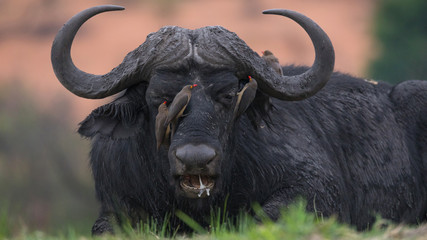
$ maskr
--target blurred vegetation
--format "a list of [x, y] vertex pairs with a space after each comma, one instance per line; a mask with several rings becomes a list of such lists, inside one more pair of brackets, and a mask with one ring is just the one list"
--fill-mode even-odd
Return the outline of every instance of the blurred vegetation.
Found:
[[[212, 218], [211, 225], [209, 229], [201, 231], [195, 222], [187, 219], [186, 223], [191, 222], [189, 226], [193, 226], [195, 231], [193, 234], [173, 234], [172, 236], [165, 234], [164, 227], [157, 228], [152, 225], [142, 225], [138, 228], [127, 227], [122, 231], [118, 231], [115, 236], [109, 235], [94, 238], [81, 236], [71, 229], [55, 235], [49, 235], [39, 231], [19, 235], [13, 238], [17, 240], [35, 239], [39, 240], [62, 239], [72, 240], [77, 239], [102, 239], [106, 240], [133, 239], [175, 239], [210, 239], [227, 240], [231, 239], [236, 240], [256, 240], [260, 239], [267, 240], [298, 239], [320, 240], [325, 239], [397, 239], [426, 239], [427, 233], [427, 225], [421, 225], [417, 227], [412, 227], [392, 224], [383, 220], [379, 220], [369, 231], [359, 232], [348, 226], [340, 223], [334, 218], [330, 218], [326, 219], [305, 211], [306, 205], [304, 201], [299, 201], [284, 210], [282, 217], [276, 223], [261, 216], [262, 223], [255, 220], [252, 216], [242, 213], [235, 221], [231, 222], [215, 214]], [[257, 209], [256, 211], [262, 215]]]
[[387, 81], [393, 83], [397, 83], [406, 80], [415, 79], [419, 79], [423, 80], [427, 79], [427, 0], [379, 0], [374, 25], [374, 36], [376, 39], [378, 47], [378, 56], [371, 64], [369, 71], [372, 78]]
[[96, 217], [98, 208], [94, 198], [94, 192], [88, 162], [89, 143], [82, 140], [70, 125], [70, 107], [64, 99], [58, 98], [55, 108], [48, 111], [41, 111], [37, 108], [30, 92], [24, 89], [16, 80], [14, 83], [0, 88], [0, 224], [10, 226], [0, 228], [0, 234], [5, 235], [15, 234], [23, 229], [31, 231], [36, 229], [51, 232], [67, 229], [70, 225], [79, 232], [89, 232], [92, 224]]

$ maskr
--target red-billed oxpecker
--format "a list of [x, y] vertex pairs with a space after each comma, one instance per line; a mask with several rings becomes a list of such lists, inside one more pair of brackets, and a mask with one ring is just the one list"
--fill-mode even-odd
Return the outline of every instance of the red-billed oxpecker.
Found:
[[197, 86], [197, 84], [192, 84], [194, 85], [188, 85], [184, 86], [180, 92], [175, 96], [168, 109], [167, 118], [165, 122], [166, 125], [172, 124], [172, 134], [174, 133], [176, 124], [178, 120], [183, 114], [191, 98], [191, 92], [193, 88]]
[[266, 63], [272, 67], [278, 74], [283, 75], [283, 71], [281, 66], [279, 62], [277, 57], [270, 51], [268, 50], [266, 50], [262, 52], [262, 59], [264, 59]]
[[157, 148], [158, 150], [161, 144], [166, 144], [169, 142], [170, 126], [169, 124], [165, 124], [167, 119], [168, 113], [168, 109], [166, 104], [167, 102], [166, 101], [159, 105], [158, 109], [158, 113], [156, 117], [155, 128], [155, 132], [157, 144]]
[[243, 87], [241, 91], [237, 93], [237, 98], [236, 105], [234, 111], [234, 117], [236, 117], [243, 113], [249, 106], [252, 102], [255, 97], [257, 89], [257, 83], [255, 79], [250, 76], [248, 76], [249, 80], [249, 82]]

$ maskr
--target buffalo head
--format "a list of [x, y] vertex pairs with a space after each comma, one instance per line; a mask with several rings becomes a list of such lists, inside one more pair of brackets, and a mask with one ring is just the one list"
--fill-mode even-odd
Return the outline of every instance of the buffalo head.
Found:
[[[100, 133], [113, 138], [123, 138], [137, 136], [134, 144], [139, 144], [138, 151], [151, 161], [166, 166], [168, 170], [160, 174], [166, 174], [172, 190], [177, 197], [190, 198], [204, 198], [218, 194], [225, 185], [222, 176], [229, 171], [232, 163], [233, 133], [236, 123], [245, 115], [259, 115], [268, 103], [268, 98], [272, 97], [288, 101], [301, 100], [313, 95], [325, 85], [333, 71], [334, 61], [334, 53], [332, 45], [328, 37], [318, 25], [308, 18], [296, 12], [287, 10], [266, 10], [265, 14], [281, 15], [292, 19], [305, 29], [313, 43], [315, 51], [315, 61], [311, 68], [302, 74], [291, 76], [283, 76], [278, 74], [256, 53], [252, 50], [235, 34], [219, 26], [207, 27], [191, 30], [173, 26], [163, 27], [159, 31], [149, 34], [145, 42], [126, 56], [121, 64], [105, 75], [96, 75], [84, 72], [74, 66], [70, 55], [70, 49], [75, 35], [82, 24], [94, 15], [107, 11], [122, 10], [122, 7], [105, 5], [91, 8], [81, 12], [69, 20], [58, 33], [53, 44], [51, 58], [55, 73], [60, 82], [71, 92], [81, 97], [93, 99], [106, 97], [127, 90], [113, 102], [94, 111], [83, 123], [79, 131], [85, 136], [93, 137]], [[170, 103], [178, 92], [185, 86], [191, 84], [198, 84], [191, 92], [191, 98], [181, 118], [177, 119], [176, 125], [171, 134], [170, 144], [157, 149], [154, 130], [154, 124], [159, 105], [166, 101]], [[246, 111], [235, 115], [237, 95], [249, 80], [248, 76], [252, 76], [256, 81], [258, 86], [255, 99]]]

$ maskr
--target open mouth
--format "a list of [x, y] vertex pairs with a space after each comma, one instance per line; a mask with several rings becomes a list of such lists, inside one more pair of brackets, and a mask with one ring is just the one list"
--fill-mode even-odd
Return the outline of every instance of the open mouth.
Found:
[[180, 185], [183, 191], [188, 195], [195, 198], [196, 196], [200, 198], [205, 197], [209, 197], [211, 189], [213, 188], [215, 184], [215, 180], [210, 176], [200, 175], [184, 175], [180, 177]]

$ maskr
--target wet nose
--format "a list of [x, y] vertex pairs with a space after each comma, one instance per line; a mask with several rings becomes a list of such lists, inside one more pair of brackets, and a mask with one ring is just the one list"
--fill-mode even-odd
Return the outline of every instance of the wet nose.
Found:
[[176, 149], [176, 158], [181, 162], [188, 167], [206, 167], [215, 157], [217, 155], [215, 149], [209, 146], [204, 144], [196, 145], [191, 144], [187, 144]]

